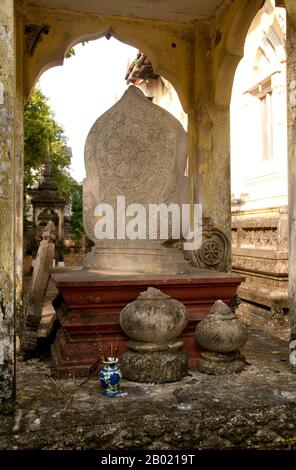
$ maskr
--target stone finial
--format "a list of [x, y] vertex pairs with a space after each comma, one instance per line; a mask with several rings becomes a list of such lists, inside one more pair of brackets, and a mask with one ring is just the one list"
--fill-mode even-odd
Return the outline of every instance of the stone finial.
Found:
[[187, 353], [181, 349], [184, 341], [177, 339], [187, 325], [186, 307], [181, 303], [155, 288], [151, 287], [141, 293], [135, 301], [128, 304], [122, 311], [120, 317], [120, 324], [123, 330], [131, 339], [128, 343], [128, 351], [122, 357], [122, 369], [124, 377], [130, 380], [141, 382], [167, 382], [180, 380], [187, 373], [188, 367]]
[[242, 359], [239, 350], [246, 343], [248, 335], [246, 327], [236, 316], [226, 304], [219, 299], [211, 308], [208, 314], [197, 326], [194, 334], [196, 342], [206, 351], [201, 353], [201, 359], [198, 360], [197, 367], [200, 371], [216, 375], [228, 374], [241, 371], [245, 367], [245, 363]]
[[230, 307], [222, 301], [221, 300], [217, 300], [211, 308], [208, 313], [208, 315], [220, 315], [225, 317], [226, 316], [232, 315], [232, 313]]
[[156, 299], [160, 299], [169, 298], [171, 297], [165, 294], [161, 291], [160, 290], [153, 287], [149, 287], [146, 291], [140, 293], [137, 299], [137, 300]]

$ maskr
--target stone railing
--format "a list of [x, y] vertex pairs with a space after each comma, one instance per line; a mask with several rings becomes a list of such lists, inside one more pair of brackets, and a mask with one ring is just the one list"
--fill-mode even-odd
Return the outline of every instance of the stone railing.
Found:
[[253, 216], [235, 213], [232, 217], [232, 270], [246, 276], [246, 280], [238, 289], [238, 294], [242, 302], [236, 311], [237, 315], [247, 324], [265, 331], [286, 341], [289, 335], [288, 318], [288, 215], [287, 207], [283, 207], [275, 211], [270, 211], [263, 215]]
[[287, 207], [282, 207], [277, 212], [273, 212], [270, 216], [248, 216], [240, 214], [233, 214], [232, 221], [232, 266], [233, 270], [245, 274], [248, 280], [256, 281], [275, 286], [286, 286], [288, 278], [288, 220]]

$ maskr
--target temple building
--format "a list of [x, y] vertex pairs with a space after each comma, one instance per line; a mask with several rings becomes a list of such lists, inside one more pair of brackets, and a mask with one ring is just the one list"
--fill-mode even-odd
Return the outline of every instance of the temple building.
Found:
[[[272, 445], [295, 445], [295, 410], [296, 323], [296, 0], [193, 0], [131, 1], [101, 0], [2, 0], [0, 4], [0, 241], [0, 412], [16, 414], [3, 422], [17, 448], [31, 448], [27, 441], [34, 438], [37, 448], [61, 448], [60, 436], [66, 447], [86, 446], [105, 448], [134, 448], [138, 433], [147, 447], [200, 448], [237, 448], [245, 444], [258, 449], [266, 442], [266, 428]], [[66, 52], [78, 43], [111, 36], [141, 50], [125, 76], [130, 85], [119, 101], [93, 122], [85, 142], [86, 177], [83, 183], [84, 230], [94, 244], [79, 268], [67, 267], [51, 271], [56, 238], [63, 239], [62, 199], [52, 209], [43, 196], [34, 198], [36, 228], [49, 220], [42, 235], [28, 302], [24, 306], [23, 261], [23, 167], [24, 145], [23, 127], [24, 105], [43, 71], [63, 63]], [[32, 383], [29, 365], [19, 385], [29, 387], [29, 396], [19, 392], [15, 333], [25, 314], [25, 349], [32, 352], [37, 342], [37, 332], [42, 312], [42, 303], [50, 278], [59, 292], [53, 303], [59, 324], [52, 342], [52, 375], [37, 368]], [[109, 346], [110, 354], [100, 354], [112, 369], [117, 362], [113, 346], [121, 356], [128, 392], [109, 406], [76, 386], [75, 375], [87, 376], [103, 347]], [[178, 227], [179, 208], [188, 208], [187, 217], [182, 218], [182, 233], [173, 229], [170, 235], [152, 225], [148, 227], [145, 217], [150, 205], [159, 210], [169, 207], [178, 217], [166, 225]], [[241, 353], [247, 341], [247, 327], [235, 316], [235, 311], [248, 322], [269, 323], [273, 334], [282, 326], [282, 341], [255, 333], [248, 349]], [[53, 402], [31, 412], [27, 408], [36, 389], [42, 402], [44, 382]], [[56, 191], [48, 164], [39, 192], [52, 198]], [[263, 350], [267, 355], [265, 362], [255, 362]], [[105, 375], [107, 387], [112, 388], [112, 374]], [[71, 422], [67, 431], [63, 422], [65, 414]], [[56, 428], [47, 433], [47, 423]], [[254, 358], [255, 366], [243, 354]], [[155, 104], [165, 104], [170, 112]], [[286, 424], [283, 436], [282, 418]]]
[[[254, 326], [266, 328], [277, 336], [288, 338], [288, 224], [287, 207], [288, 203], [287, 154], [286, 79], [286, 14], [284, 8], [276, 7], [271, 0], [266, 0], [264, 6], [259, 10], [252, 23], [247, 34], [244, 49], [244, 55], [237, 68], [233, 85], [230, 112], [231, 136], [231, 182], [232, 204], [232, 269], [246, 276], [247, 281], [239, 287], [238, 292], [242, 302], [238, 312], [245, 321]], [[138, 86], [153, 102], [166, 109], [178, 118], [186, 129], [188, 118], [182, 107], [176, 91], [169, 81], [154, 73], [151, 63], [144, 53], [139, 52], [136, 58], [131, 62], [126, 75], [127, 82]]]
[[243, 58], [238, 66], [234, 80], [231, 104], [231, 172], [232, 202], [232, 262], [233, 270], [246, 276], [246, 282], [237, 290], [243, 302], [238, 311], [243, 319], [254, 326], [262, 327], [282, 338], [288, 338], [288, 200], [287, 135], [286, 48], [286, 13], [284, 8], [275, 7], [273, 1], [267, 0], [252, 22], [246, 39]]

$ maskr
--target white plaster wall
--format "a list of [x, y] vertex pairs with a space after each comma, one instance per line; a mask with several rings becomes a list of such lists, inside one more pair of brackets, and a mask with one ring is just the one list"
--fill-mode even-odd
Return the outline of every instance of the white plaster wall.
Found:
[[[240, 206], [242, 210], [252, 210], [282, 206], [287, 204], [287, 132], [286, 109], [286, 70], [285, 49], [280, 41], [284, 41], [284, 22], [283, 9], [274, 9], [274, 1], [268, 0], [263, 8], [254, 20], [246, 40], [244, 57], [238, 66], [234, 81], [231, 105], [231, 173], [232, 195], [233, 200], [244, 200], [244, 204]], [[271, 75], [273, 136], [272, 143], [273, 154], [270, 160], [262, 160], [261, 120], [260, 99], [247, 91]]]

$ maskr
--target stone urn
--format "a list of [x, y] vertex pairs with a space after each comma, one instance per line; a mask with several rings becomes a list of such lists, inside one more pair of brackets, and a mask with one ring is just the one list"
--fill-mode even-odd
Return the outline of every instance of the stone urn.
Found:
[[167, 382], [180, 380], [188, 372], [188, 360], [187, 353], [182, 350], [183, 341], [177, 337], [182, 333], [187, 324], [186, 307], [180, 302], [163, 293], [157, 289], [150, 287], [145, 292], [141, 293], [135, 301], [128, 304], [122, 311], [120, 317], [120, 324], [124, 332], [131, 340], [127, 342], [128, 350], [122, 357], [121, 366], [124, 377], [132, 381], [145, 382]]
[[194, 334], [196, 342], [206, 351], [201, 352], [201, 357], [197, 362], [197, 369], [202, 372], [217, 375], [227, 374], [239, 372], [247, 365], [238, 350], [246, 343], [248, 335], [247, 330], [245, 326], [225, 303], [218, 299], [211, 308], [207, 315], [197, 326]]
[[168, 342], [178, 337], [186, 327], [187, 321], [186, 308], [182, 303], [165, 294], [157, 289], [150, 287], [144, 292], [139, 294], [136, 301], [129, 303], [122, 311], [120, 317], [120, 324], [124, 332], [133, 340], [156, 343]]

